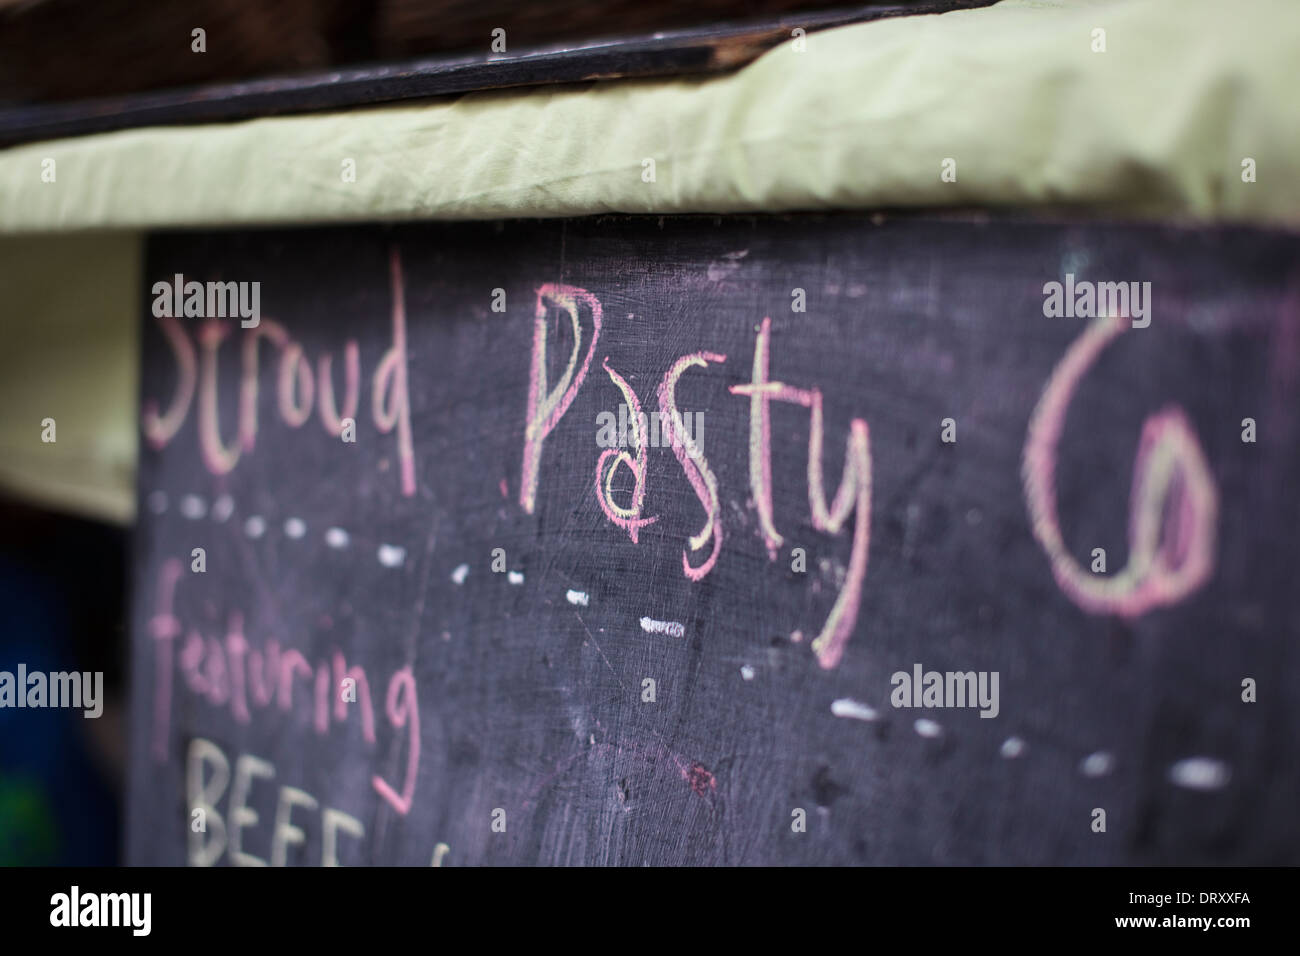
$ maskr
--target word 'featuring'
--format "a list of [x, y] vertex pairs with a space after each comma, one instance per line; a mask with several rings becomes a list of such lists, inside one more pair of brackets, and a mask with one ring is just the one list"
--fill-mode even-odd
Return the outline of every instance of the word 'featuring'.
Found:
[[[376, 710], [365, 669], [349, 663], [336, 648], [329, 659], [311, 663], [299, 650], [282, 647], [274, 638], [259, 648], [248, 641], [244, 633], [243, 613], [231, 611], [223, 641], [184, 624], [174, 611], [176, 588], [184, 569], [179, 559], [169, 559], [160, 566], [155, 613], [148, 624], [155, 650], [155, 677], [152, 750], [156, 760], [167, 760], [173, 699], [173, 671], [180, 670], [184, 688], [216, 708], [228, 708], [233, 719], [240, 725], [266, 722], [278, 710], [282, 716], [310, 713], [313, 730], [323, 739], [345, 724], [354, 712], [365, 746], [376, 746]], [[392, 733], [393, 746], [400, 746], [405, 735], [406, 768], [400, 791], [378, 774], [371, 775], [372, 789], [403, 817], [411, 810], [419, 768], [421, 745], [418, 693], [410, 665], [396, 669], [388, 682], [383, 712]], [[179, 649], [174, 645], [185, 634]]]

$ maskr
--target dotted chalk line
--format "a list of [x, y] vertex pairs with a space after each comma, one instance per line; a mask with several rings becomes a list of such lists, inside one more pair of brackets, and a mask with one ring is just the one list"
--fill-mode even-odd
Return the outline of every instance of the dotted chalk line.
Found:
[[[1216, 758], [1196, 756], [1182, 759], [1168, 766], [1167, 777], [1171, 783], [1182, 788], [1207, 792], [1224, 788], [1232, 778], [1231, 767]], [[230, 494], [219, 494], [210, 504], [201, 496], [186, 492], [177, 499], [177, 512], [189, 521], [209, 520], [222, 525], [233, 516], [236, 507]], [[872, 722], [879, 719], [879, 712], [869, 705], [849, 698], [839, 698], [830, 703], [830, 711], [836, 717]], [[1078, 771], [1082, 776], [1094, 779], [1107, 777], [1114, 771], [1115, 757], [1107, 751], [1096, 751], [1080, 760]], [[376, 547], [375, 556], [378, 563], [386, 568], [397, 569], [404, 567], [407, 553], [405, 547], [381, 542]], [[658, 620], [645, 616], [640, 618], [640, 628], [648, 634], [683, 637], [686, 628], [679, 622]], [[341, 527], [329, 525], [322, 534], [327, 547], [339, 551], [349, 550], [354, 544], [353, 534]], [[269, 525], [264, 516], [253, 514], [244, 519], [242, 530], [246, 537], [258, 541], [268, 533]], [[943, 736], [943, 727], [932, 718], [922, 717], [914, 720], [913, 729], [922, 739], [937, 739]], [[291, 515], [281, 524], [285, 537], [294, 541], [306, 539], [309, 529], [304, 519]], [[1028, 744], [1019, 736], [1010, 736], [1002, 744], [999, 751], [1003, 759], [1012, 760], [1025, 756]], [[165, 492], [156, 489], [146, 497], [146, 506], [153, 515], [164, 515], [171, 505]], [[569, 588], [564, 597], [574, 607], [589, 607], [589, 593]], [[451, 580], [458, 586], [463, 585], [470, 572], [470, 565], [462, 563], [452, 571]], [[521, 571], [508, 571], [506, 576], [510, 585], [521, 586], [526, 578]], [[742, 681], [749, 682], [755, 678], [755, 669], [746, 663], [740, 669]]]
[[[235, 505], [231, 495], [222, 493], [209, 504], [202, 496], [186, 492], [178, 498], [177, 511], [184, 518], [191, 521], [209, 520], [223, 525], [234, 515]], [[383, 567], [397, 569], [404, 566], [407, 554], [405, 547], [379, 541], [375, 546], [375, 559]], [[332, 550], [343, 551], [351, 549], [359, 539], [346, 529], [338, 526], [329, 526], [323, 531], [322, 538], [326, 546]], [[243, 519], [242, 533], [251, 540], [259, 540], [266, 536], [271, 527], [267, 519], [259, 514], [252, 514]], [[299, 516], [286, 517], [281, 526], [284, 536], [290, 540], [301, 541], [307, 539], [309, 532], [308, 524]], [[170, 504], [166, 492], [155, 490], [146, 497], [146, 506], [153, 515], [163, 515], [169, 510]]]

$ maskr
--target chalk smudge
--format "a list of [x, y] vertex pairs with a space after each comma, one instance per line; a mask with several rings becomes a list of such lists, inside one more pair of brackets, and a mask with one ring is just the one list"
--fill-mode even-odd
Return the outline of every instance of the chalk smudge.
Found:
[[674, 637], [684, 637], [685, 630], [684, 625], [679, 622], [662, 621], [643, 616], [640, 620], [640, 625], [644, 632], [655, 634], [663, 634]]
[[867, 721], [873, 721], [877, 719], [878, 715], [877, 711], [870, 706], [849, 698], [841, 698], [832, 702], [831, 711], [834, 716]]

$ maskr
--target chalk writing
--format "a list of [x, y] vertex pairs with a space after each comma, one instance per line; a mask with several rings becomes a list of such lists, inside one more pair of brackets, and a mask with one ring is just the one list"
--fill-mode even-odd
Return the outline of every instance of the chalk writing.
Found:
[[[544, 441], [568, 409], [585, 377], [595, 351], [601, 330], [602, 310], [597, 298], [581, 288], [548, 283], [537, 290], [532, 359], [528, 395], [525, 441], [519, 502], [527, 513], [534, 511], [539, 466]], [[561, 309], [569, 316], [572, 326], [573, 344], [569, 360], [554, 389], [548, 392], [546, 358], [547, 333], [546, 313], [551, 304]], [[579, 316], [580, 305], [585, 305], [590, 311], [592, 323], [591, 339], [581, 366], [576, 365], [582, 342], [582, 331]]]
[[1182, 409], [1169, 405], [1145, 421], [1135, 463], [1130, 504], [1129, 562], [1114, 576], [1093, 575], [1079, 565], [1069, 553], [1062, 538], [1054, 488], [1058, 444], [1069, 404], [1082, 379], [1102, 350], [1130, 326], [1125, 315], [1095, 319], [1069, 349], [1052, 374], [1030, 421], [1022, 462], [1022, 482], [1035, 536], [1050, 558], [1053, 573], [1061, 589], [1085, 611], [1135, 617], [1157, 606], [1178, 602], [1204, 584], [1212, 572], [1219, 495], [1201, 447]]
[[[1184, 412], [1172, 406], [1147, 420], [1136, 458], [1131, 506], [1129, 564], [1115, 576], [1089, 574], [1070, 556], [1061, 537], [1053, 485], [1056, 451], [1068, 403], [1097, 354], [1126, 327], [1119, 318], [1097, 319], [1073, 345], [1051, 376], [1031, 421], [1024, 452], [1022, 478], [1034, 534], [1047, 553], [1060, 588], [1082, 608], [1095, 613], [1141, 614], [1155, 605], [1174, 603], [1204, 583], [1211, 571], [1218, 495], [1202, 452]], [[749, 483], [759, 531], [772, 561], [786, 539], [775, 525], [770, 403], [787, 403], [809, 410], [806, 482], [811, 522], [816, 531], [836, 536], [855, 514], [848, 567], [834, 603], [811, 647], [822, 668], [836, 667], [857, 624], [870, 550], [872, 461], [868, 421], [856, 417], [849, 426], [840, 483], [829, 503], [823, 469], [825, 433], [822, 391], [771, 380], [772, 321], [764, 317], [756, 337], [749, 383], [730, 385], [730, 393], [749, 399]], [[155, 402], [146, 402], [142, 426], [149, 443], [161, 448], [175, 437], [197, 390], [200, 446], [205, 466], [215, 475], [227, 474], [257, 444], [259, 343], [263, 338], [280, 352], [276, 403], [281, 420], [292, 429], [304, 426], [315, 402], [324, 429], [334, 437], [357, 408], [360, 374], [357, 342], [344, 344], [345, 388], [343, 415], [336, 409], [328, 353], [320, 357], [315, 377], [302, 348], [279, 322], [269, 319], [242, 331], [238, 440], [228, 445], [222, 442], [218, 417], [218, 350], [231, 329], [212, 319], [197, 330], [198, 353], [175, 317], [157, 318], [176, 362], [177, 384], [168, 412], [160, 416]], [[543, 445], [580, 392], [602, 331], [603, 306], [593, 293], [573, 285], [543, 284], [536, 292], [519, 501], [526, 514], [535, 511]], [[685, 371], [726, 363], [725, 354], [703, 350], [684, 354], [672, 363], [658, 387], [659, 412], [682, 439], [671, 446], [704, 513], [704, 523], [682, 552], [682, 573], [691, 581], [702, 581], [718, 563], [724, 538], [720, 489], [708, 461], [685, 429], [675, 392]], [[637, 543], [640, 531], [659, 517], [642, 517], [647, 501], [647, 442], [641, 433], [642, 407], [633, 387], [605, 358], [603, 368], [631, 411], [631, 450], [607, 448], [596, 457], [594, 492], [604, 516]], [[380, 433], [397, 432], [401, 489], [406, 496], [415, 491], [415, 453], [412, 444], [406, 350], [406, 315], [400, 252], [394, 246], [389, 253], [392, 339], [373, 376], [372, 414]], [[547, 374], [548, 316], [555, 309], [568, 319], [573, 338], [565, 366], [552, 387]], [[629, 502], [615, 500], [614, 478], [621, 465], [634, 479]], [[378, 556], [386, 566], [400, 567], [404, 553], [397, 545], [383, 545]]]
[[[173, 690], [172, 671], [178, 666], [186, 689], [215, 707], [228, 708], [235, 721], [246, 725], [274, 702], [283, 714], [295, 712], [295, 686], [306, 681], [310, 685], [312, 727], [319, 736], [327, 736], [333, 727], [347, 722], [350, 710], [357, 710], [363, 742], [376, 745], [375, 719], [368, 677], [362, 666], [349, 664], [340, 650], [334, 649], [328, 659], [310, 662], [298, 649], [283, 647], [274, 637], [261, 646], [252, 646], [244, 634], [244, 616], [239, 610], [231, 611], [223, 641], [203, 634], [197, 626], [186, 627], [175, 613], [176, 589], [183, 568], [179, 559], [169, 559], [159, 569], [155, 610], [150, 626], [155, 648], [155, 667], [152, 751], [156, 760], [167, 760]], [[406, 736], [407, 761], [400, 792], [377, 774], [372, 779], [373, 789], [401, 815], [409, 813], [418, 775], [421, 748], [417, 690], [410, 666], [397, 669], [388, 682], [384, 713], [396, 739]], [[330, 692], [346, 679], [353, 680], [358, 694], [353, 704]], [[173, 645], [183, 632], [187, 636], [177, 655]]]
[[[255, 778], [270, 781], [277, 775], [272, 763], [249, 754], [241, 754], [236, 758], [233, 782], [229, 759], [219, 746], [199, 736], [190, 740], [186, 761], [186, 786], [187, 804], [190, 810], [203, 810], [205, 825], [203, 829], [191, 828], [189, 833], [188, 862], [194, 866], [213, 866], [227, 850], [229, 863], [239, 866], [267, 866], [268, 861], [244, 849], [245, 831], [258, 825], [260, 816], [247, 805]], [[291, 821], [295, 806], [314, 811], [320, 805], [314, 797], [299, 788], [281, 785], [268, 846], [269, 865], [286, 866], [290, 847], [304, 843], [305, 832]], [[321, 842], [320, 866], [339, 866], [339, 831], [356, 840], [365, 836], [365, 827], [356, 817], [327, 806], [320, 813]], [[226, 813], [220, 813], [219, 805], [229, 786], [230, 793]]]
[[[354, 339], [344, 345], [344, 399], [342, 415], [337, 408], [331, 375], [332, 357], [327, 353], [320, 356], [315, 377], [303, 348], [279, 322], [266, 318], [255, 327], [241, 329], [239, 398], [236, 440], [227, 445], [222, 438], [219, 417], [219, 358], [221, 346], [231, 332], [230, 324], [210, 318], [197, 327], [193, 342], [176, 317], [156, 316], [176, 365], [177, 383], [167, 412], [160, 415], [155, 398], [143, 401], [142, 425], [145, 438], [153, 448], [165, 448], [181, 430], [197, 394], [199, 447], [204, 465], [214, 476], [233, 472], [243, 454], [251, 453], [257, 445], [260, 366], [259, 344], [264, 338], [280, 352], [276, 379], [276, 409], [283, 423], [294, 430], [306, 425], [315, 404], [324, 430], [334, 438], [342, 434], [345, 420], [356, 416], [360, 386], [360, 348]], [[415, 460], [411, 430], [404, 300], [400, 254], [395, 246], [390, 255], [392, 345], [380, 359], [373, 378], [372, 412], [374, 424], [381, 435], [396, 431], [402, 495], [414, 496], [416, 488]]]

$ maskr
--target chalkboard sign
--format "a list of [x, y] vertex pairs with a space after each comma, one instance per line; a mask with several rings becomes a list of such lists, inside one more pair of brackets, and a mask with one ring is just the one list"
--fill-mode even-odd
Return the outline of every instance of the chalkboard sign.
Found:
[[1041, 864], [1300, 863], [1296, 566], [1300, 345], [1300, 239], [1276, 233], [934, 217], [648, 217], [158, 235], [150, 240], [144, 286], [139, 522], [135, 562], [129, 860], [136, 864]]

